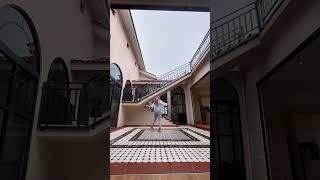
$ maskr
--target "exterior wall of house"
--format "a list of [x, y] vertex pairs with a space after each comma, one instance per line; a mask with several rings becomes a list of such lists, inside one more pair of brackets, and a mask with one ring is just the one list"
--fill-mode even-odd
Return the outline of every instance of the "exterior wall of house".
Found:
[[[192, 125], [195, 123], [194, 114], [194, 110], [192, 98], [192, 93], [190, 89], [190, 88], [208, 73], [210, 69], [209, 60], [209, 52], [208, 54], [196, 68], [192, 73], [192, 76], [185, 81], [185, 84], [180, 83], [179, 85], [184, 89], [185, 93], [187, 120], [188, 124]], [[128, 114], [128, 115], [125, 119], [122, 126], [125, 125], [145, 125], [149, 123], [151, 118], [153, 120], [153, 116], [152, 112], [148, 111], [142, 106], [125, 106], [127, 107], [122, 107], [122, 112], [123, 110], [124, 114]]]
[[[139, 80], [140, 76], [139, 69], [135, 55], [131, 48], [130, 43], [126, 29], [124, 27], [122, 18], [118, 10], [115, 10], [115, 15], [110, 11], [110, 29], [111, 33], [110, 44], [111, 44], [110, 49], [110, 63], [114, 63], [119, 66], [122, 73], [123, 79], [123, 88], [127, 80], [133, 81], [131, 80]], [[120, 103], [118, 118], [118, 128], [126, 124], [124, 123], [128, 117], [126, 112], [125, 114], [123, 108]], [[127, 43], [129, 44], [129, 48], [127, 47]]]
[[[17, 6], [27, 13], [35, 27], [39, 39], [41, 60], [40, 76], [39, 83], [37, 100], [33, 125], [33, 129], [30, 147], [26, 179], [29, 180], [38, 180], [49, 179], [48, 174], [48, 167], [51, 162], [50, 157], [51, 149], [47, 147], [49, 143], [44, 141], [40, 141], [37, 135], [37, 127], [42, 83], [47, 80], [49, 69], [51, 64], [55, 58], [59, 57], [64, 60], [69, 72], [69, 78], [72, 80], [70, 68], [70, 60], [85, 57], [94, 57], [97, 53], [101, 56], [106, 56], [107, 50], [103, 51], [100, 49], [106, 49], [107, 43], [94, 44], [97, 40], [93, 32], [92, 18], [86, 9], [84, 14], [81, 13], [80, 8], [80, 1], [74, 0], [39, 1], [35, 0], [22, 1], [12, 0], [2, 0], [0, 3], [0, 7], [7, 5], [13, 5]], [[68, 161], [68, 157], [65, 153], [66, 158], [63, 160]], [[56, 179], [64, 179], [60, 177]]]

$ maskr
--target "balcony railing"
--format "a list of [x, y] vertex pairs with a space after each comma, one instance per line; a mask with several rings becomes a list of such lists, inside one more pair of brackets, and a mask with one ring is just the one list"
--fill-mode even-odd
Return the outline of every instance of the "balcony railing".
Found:
[[274, 14], [278, 9], [284, 1], [285, 0], [257, 0], [257, 8], [259, 11], [259, 19], [261, 26], [261, 28], [264, 28], [266, 24], [267, 24]]
[[196, 51], [191, 60], [187, 63], [162, 75], [157, 78], [157, 82], [155, 82], [147, 83], [138, 87], [128, 89], [124, 88], [123, 95], [123, 102], [138, 102], [167, 86], [175, 82], [184, 77], [192, 72], [195, 68], [204, 58], [204, 57], [208, 52], [210, 48], [210, 31], [208, 31], [208, 32], [205, 36], [199, 47]]
[[81, 128], [86, 129], [93, 128], [99, 123], [103, 121], [108, 119], [110, 114], [108, 106], [109, 101], [108, 90], [108, 81], [95, 81], [90, 83], [86, 82], [73, 82], [69, 83], [63, 82], [44, 82], [42, 89], [42, 95], [40, 112], [39, 121], [38, 127], [42, 130], [49, 128]]
[[231, 13], [226, 16], [215, 21], [211, 25], [211, 48], [212, 46], [211, 53], [211, 57], [216, 57], [221, 55], [235, 48], [255, 35], [259, 33], [259, 27], [257, 11], [256, 7], [256, 3], [252, 3]]
[[259, 0], [249, 4], [211, 23], [211, 58], [215, 59], [222, 55], [227, 53], [250, 40], [254, 37], [256, 37], [270, 20], [275, 12], [276, 12], [281, 5], [284, 0]]
[[[162, 89], [163, 88], [180, 79], [191, 72], [201, 61], [206, 53], [210, 50], [212, 59], [215, 59], [245, 43], [259, 35], [260, 31], [264, 28], [273, 15], [281, 5], [284, 0], [259, 0], [243, 7], [211, 23], [211, 28], [195, 53], [190, 62], [175, 69], [157, 78], [159, 83], [148, 83], [133, 89], [134, 88], [124, 90], [123, 99], [124, 102], [137, 102]], [[209, 48], [211, 43], [211, 49]]]

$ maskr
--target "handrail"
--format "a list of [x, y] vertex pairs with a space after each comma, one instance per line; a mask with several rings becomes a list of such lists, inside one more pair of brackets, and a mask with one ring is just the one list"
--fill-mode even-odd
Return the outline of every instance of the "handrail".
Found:
[[42, 89], [41, 107], [40, 111], [38, 128], [42, 130], [50, 128], [73, 128], [88, 129], [92, 128], [96, 125], [102, 121], [107, 120], [110, 115], [110, 112], [108, 112], [109, 101], [108, 90], [109, 90], [108, 81], [99, 81], [83, 82], [44, 82]]
[[[203, 55], [209, 50], [210, 46], [210, 31], [208, 31], [201, 43], [192, 57], [190, 61], [162, 75], [157, 78], [157, 81], [163, 83], [154, 83], [150, 82], [138, 87], [133, 91], [133, 88], [129, 87], [125, 87], [123, 93], [123, 102], [138, 102], [144, 99], [154, 93], [173, 83], [191, 73], [195, 68], [201, 61], [203, 59]], [[132, 94], [132, 92], [135, 92], [135, 95]]]
[[241, 8], [229, 13], [229, 14], [226, 15], [210, 23], [212, 24], [216, 22], [226, 18], [233, 14], [236, 14], [237, 12], [242, 10], [252, 5], [255, 5], [256, 3], [257, 2], [254, 2], [250, 3], [241, 7]]
[[271, 19], [274, 14], [282, 4], [285, 1], [283, 0], [258, 0], [256, 1], [257, 5], [257, 8], [259, 12], [259, 20], [261, 23], [261, 28], [263, 29], [266, 25]]
[[[191, 59], [189, 62], [158, 77], [157, 80], [167, 82], [163, 84], [147, 83], [142, 86], [137, 88], [138, 91], [142, 91], [139, 96], [130, 95], [130, 98], [122, 100], [129, 102], [136, 102], [141, 100], [159, 90], [169, 85], [193, 71], [203, 58], [203, 55], [210, 49], [212, 59], [216, 58], [234, 49], [250, 40], [258, 35], [268, 22], [284, 0], [258, 0], [242, 7], [210, 23], [211, 27]], [[131, 93], [134, 91], [126, 91]], [[123, 97], [126, 97], [125, 92]]]
[[272, 16], [277, 10], [284, 1], [285, 0], [258, 0], [248, 4], [235, 11], [232, 12], [212, 22], [211, 23], [211, 52], [211, 56], [213, 60], [245, 43], [250, 40], [254, 37], [258, 36], [263, 29], [270, 20]]

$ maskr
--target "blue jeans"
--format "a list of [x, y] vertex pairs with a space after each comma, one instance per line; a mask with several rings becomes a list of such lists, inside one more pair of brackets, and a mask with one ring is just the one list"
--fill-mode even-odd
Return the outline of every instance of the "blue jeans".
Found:
[[159, 127], [160, 129], [161, 127], [161, 123], [160, 122], [162, 117], [162, 113], [160, 112], [156, 112], [155, 110], [154, 115], [154, 120], [153, 125], [155, 125], [156, 121], [158, 123]]

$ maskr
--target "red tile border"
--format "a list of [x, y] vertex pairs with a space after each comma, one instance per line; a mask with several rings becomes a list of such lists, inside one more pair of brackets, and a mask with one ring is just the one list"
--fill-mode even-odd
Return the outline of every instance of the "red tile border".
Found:
[[190, 125], [199, 129], [200, 129], [208, 131], [210, 131], [210, 126], [208, 125], [198, 124], [194, 124], [196, 125]]
[[210, 163], [208, 162], [163, 162], [159, 163], [111, 163], [110, 168], [110, 175], [129, 174], [157, 174], [178, 173], [193, 173], [210, 172]]

